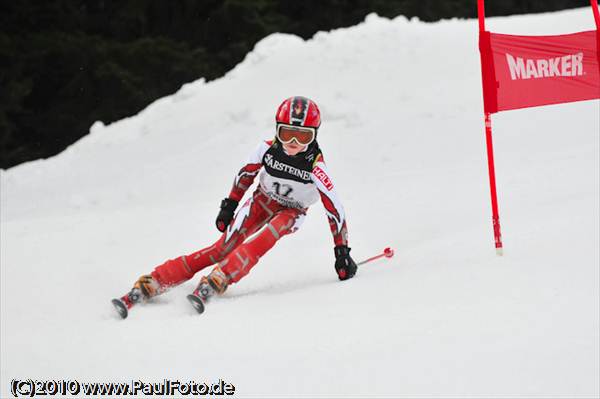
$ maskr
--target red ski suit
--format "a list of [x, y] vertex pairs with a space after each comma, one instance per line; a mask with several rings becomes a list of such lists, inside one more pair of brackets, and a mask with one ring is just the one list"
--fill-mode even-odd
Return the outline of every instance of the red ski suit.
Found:
[[266, 141], [261, 143], [236, 176], [229, 198], [240, 201], [260, 171], [260, 183], [250, 198], [238, 210], [233, 220], [217, 242], [210, 246], [189, 255], [170, 260], [155, 268], [152, 275], [163, 289], [177, 285], [192, 278], [197, 272], [211, 265], [218, 263], [223, 271], [229, 278], [229, 283], [235, 283], [245, 276], [264, 254], [283, 236], [296, 231], [300, 226], [306, 214], [307, 208], [320, 197], [327, 214], [335, 245], [347, 245], [347, 231], [344, 210], [334, 190], [332, 181], [328, 175], [321, 151], [316, 143], [305, 152], [293, 157], [287, 156], [278, 142]]

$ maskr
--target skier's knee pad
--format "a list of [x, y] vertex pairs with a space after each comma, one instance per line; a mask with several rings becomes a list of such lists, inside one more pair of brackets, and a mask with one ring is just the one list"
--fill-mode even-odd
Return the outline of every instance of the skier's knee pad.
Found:
[[152, 276], [157, 280], [162, 287], [166, 287], [176, 285], [188, 280], [193, 277], [194, 273], [190, 268], [184, 256], [176, 259], [169, 260], [159, 266], [152, 272]]
[[193, 253], [184, 257], [185, 264], [187, 265], [192, 273], [196, 273], [206, 267], [220, 262], [238, 246], [238, 242], [237, 237], [233, 237], [227, 242], [224, 241], [226, 236], [225, 234], [214, 244], [208, 247]]
[[224, 233], [220, 239], [214, 244], [210, 252], [211, 260], [215, 263], [222, 261], [224, 259], [237, 248], [243, 243], [244, 237], [237, 232], [232, 233], [228, 238], [227, 233]]
[[242, 246], [245, 252], [250, 256], [256, 257], [256, 260], [270, 250], [280, 238], [290, 232], [289, 226], [293, 223], [293, 218], [282, 216], [274, 218], [264, 226], [262, 230], [244, 244]]
[[262, 254], [255, 253], [250, 243], [246, 243], [237, 248], [236, 251], [231, 254], [221, 263], [223, 272], [225, 272], [229, 279], [229, 283], [235, 283], [245, 276], [256, 263]]

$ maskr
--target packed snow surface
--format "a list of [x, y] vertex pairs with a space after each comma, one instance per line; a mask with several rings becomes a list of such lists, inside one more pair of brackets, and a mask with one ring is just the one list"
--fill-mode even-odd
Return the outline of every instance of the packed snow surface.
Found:
[[[191, 82], [134, 116], [106, 126], [98, 121], [84, 138], [54, 158], [32, 162], [1, 172], [1, 397], [9, 397], [12, 379], [76, 379], [80, 381], [161, 381], [166, 378], [210, 383], [222, 379], [234, 385], [238, 397], [366, 397], [597, 397], [599, 393], [599, 162], [600, 104], [592, 101], [507, 112], [493, 115], [497, 179], [505, 256], [496, 256], [493, 245], [476, 21], [452, 20], [429, 24], [401, 17], [391, 20], [372, 15], [355, 27], [318, 33], [307, 42], [288, 34], [274, 34], [259, 42], [245, 60], [220, 80]], [[388, 245], [395, 249], [396, 257], [363, 266], [353, 280], [338, 283], [334, 268], [333, 243], [322, 204], [313, 206], [300, 232], [285, 238], [240, 282], [198, 316], [185, 299], [204, 272], [148, 304], [134, 308], [127, 320], [118, 319], [109, 299], [125, 294], [135, 280], [166, 260], [204, 248], [220, 237], [213, 224], [222, 198], [228, 193], [235, 174], [259, 140], [273, 138], [275, 109], [284, 97], [306, 95], [320, 104], [323, 120], [318, 140], [347, 213], [351, 251], [356, 261], [375, 255]], [[547, 14], [487, 19], [489, 31], [519, 34], [559, 34], [594, 29], [592, 11], [588, 8]]]

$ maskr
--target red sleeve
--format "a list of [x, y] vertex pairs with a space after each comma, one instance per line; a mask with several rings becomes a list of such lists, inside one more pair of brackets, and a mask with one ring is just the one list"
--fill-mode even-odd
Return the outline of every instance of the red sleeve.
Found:
[[262, 159], [267, 150], [271, 147], [272, 141], [262, 141], [251, 155], [246, 163], [244, 164], [235, 177], [233, 185], [228, 197], [239, 202], [243, 197], [245, 193], [250, 187], [254, 181], [255, 178], [258, 174], [262, 166]]
[[234, 183], [230, 192], [229, 197], [234, 200], [239, 202], [243, 197], [245, 193], [252, 184], [262, 165], [263, 164], [245, 164], [242, 168], [238, 173], [234, 181]]
[[348, 235], [345, 212], [340, 200], [334, 188], [333, 182], [327, 170], [321, 154], [317, 157], [312, 173], [312, 179], [316, 186], [319, 192], [323, 206], [324, 206], [335, 245], [348, 245]]
[[321, 200], [326, 210], [328, 221], [333, 238], [335, 246], [342, 245], [348, 245], [348, 238], [347, 227], [345, 218], [342, 219], [337, 210], [335, 206], [331, 200], [327, 195], [320, 191]]

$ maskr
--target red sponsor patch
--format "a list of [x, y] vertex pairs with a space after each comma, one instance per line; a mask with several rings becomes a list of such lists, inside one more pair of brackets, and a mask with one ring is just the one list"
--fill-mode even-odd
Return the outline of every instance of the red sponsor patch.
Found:
[[330, 179], [327, 175], [325, 171], [322, 170], [319, 166], [315, 166], [313, 170], [313, 173], [321, 182], [327, 189], [330, 192], [333, 188], [333, 184]]

